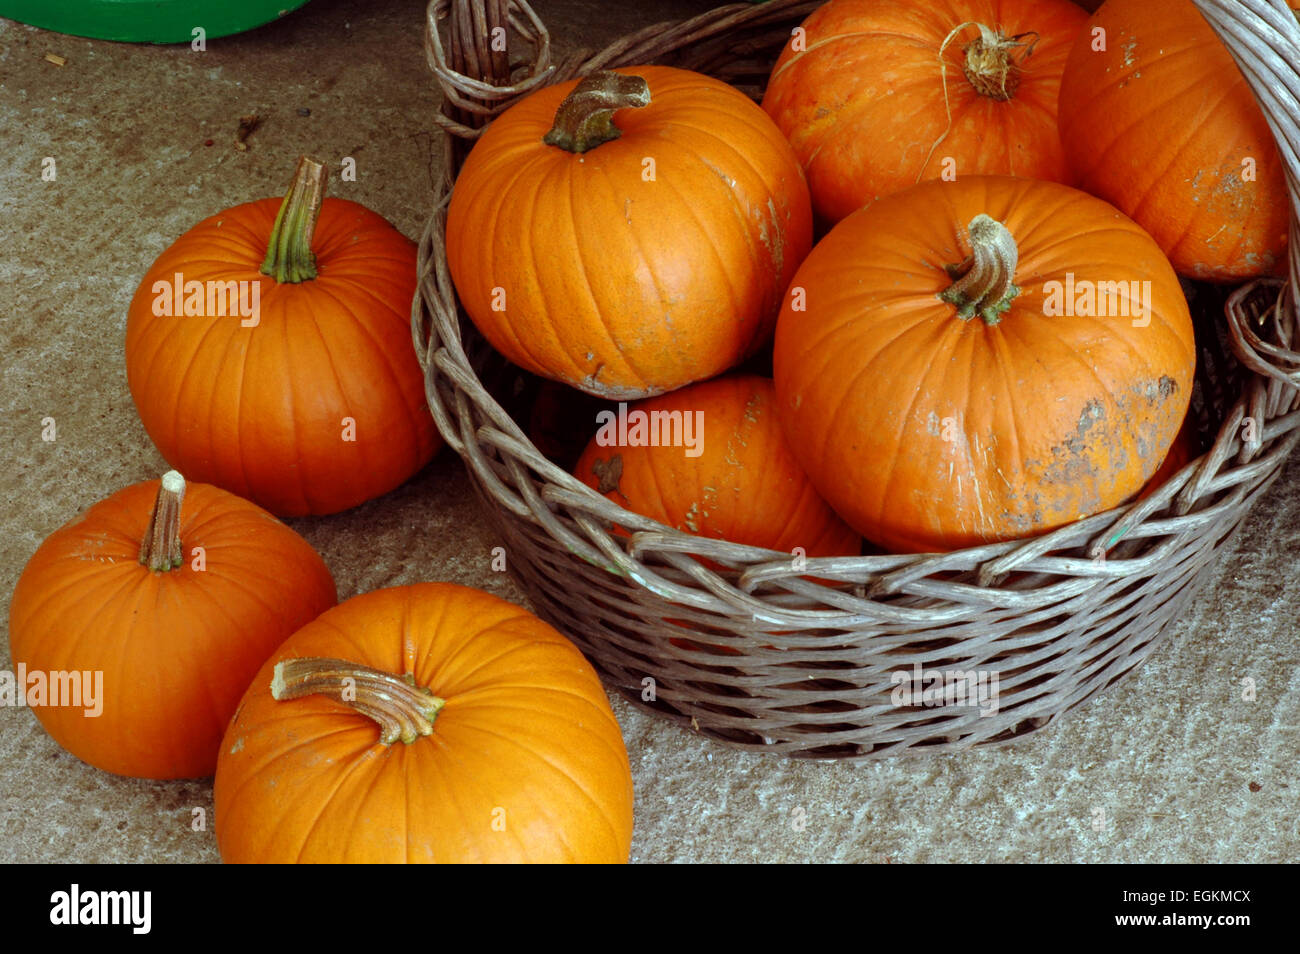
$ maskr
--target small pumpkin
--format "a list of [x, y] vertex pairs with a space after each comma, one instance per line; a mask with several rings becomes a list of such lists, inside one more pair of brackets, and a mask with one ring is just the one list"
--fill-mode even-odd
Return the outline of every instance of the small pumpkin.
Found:
[[1031, 180], [975, 176], [921, 184], [879, 201], [845, 219], [821, 242], [801, 267], [779, 320], [774, 351], [775, 384], [781, 419], [793, 452], [830, 505], [865, 537], [894, 551], [939, 551], [1039, 534], [1132, 498], [1157, 469], [1186, 414], [1196, 362], [1191, 319], [1177, 277], [1149, 235], [1108, 204], [1064, 185]]
[[807, 175], [817, 216], [830, 225], [875, 199], [927, 179], [978, 174], [1008, 174], [1066, 182], [1073, 178], [1058, 136], [1056, 111], [1060, 77], [1070, 48], [1088, 16], [1068, 0], [935, 0], [921, 5], [912, 0], [832, 0], [815, 10], [792, 35], [775, 64], [762, 104], [792, 144]]
[[215, 829], [220, 852], [225, 862], [627, 862], [632, 832], [633, 786], [621, 732], [596, 674], [579, 652], [554, 629], [523, 609], [481, 591], [445, 582], [386, 588], [349, 599], [294, 634], [254, 677], [225, 737], [215, 780]]
[[251, 677], [282, 640], [336, 602], [335, 585], [327, 566], [305, 540], [264, 510], [217, 487], [186, 481], [174, 471], [159, 480], [138, 483], [113, 494], [49, 536], [26, 565], [12, 597], [8, 633], [14, 664], [42, 677], [51, 693], [56, 672], [70, 690], [74, 673], [84, 701], [91, 684], [103, 687], [92, 717], [85, 706], [55, 705], [51, 695], [32, 710], [55, 741], [88, 764], [119, 775], [161, 779], [207, 777], [215, 771], [219, 741]]
[[697, 384], [620, 409], [622, 423], [611, 410], [579, 459], [575, 472], [578, 478], [624, 508], [689, 533], [730, 542], [815, 557], [859, 555], [861, 538], [823, 502], [789, 449], [776, 412], [774, 388], [770, 379], [749, 375], [733, 375]]
[[[1061, 82], [1059, 116], [1061, 137], [1082, 188], [1111, 202], [1150, 232], [1181, 274], [1198, 279], [1233, 282], [1284, 271], [1289, 204], [1281, 158], [1264, 115], [1230, 53], [1190, 0], [1107, 0], [1072, 48]], [[1289, 0], [1293, 9], [1300, 9], [1300, 0]]]
[[146, 431], [170, 465], [197, 480], [213, 483], [281, 515], [326, 514], [348, 509], [398, 486], [429, 461], [440, 442], [425, 402], [423, 376], [411, 344], [410, 311], [415, 289], [415, 246], [384, 219], [356, 202], [323, 197], [326, 170], [320, 163], [303, 158], [285, 200], [266, 199], [241, 205], [205, 219], [178, 239], [148, 270], [129, 307], [126, 334], [127, 382]]
[[811, 211], [807, 188], [791, 148], [761, 109], [736, 89], [702, 74], [668, 67], [645, 66], [612, 71], [538, 90], [498, 117], [474, 146], [457, 180], [448, 211], [446, 242], [450, 271], [465, 309], [489, 342], [515, 365], [605, 399], [633, 399], [669, 391], [730, 369], [769, 339], [785, 287], [811, 244]]

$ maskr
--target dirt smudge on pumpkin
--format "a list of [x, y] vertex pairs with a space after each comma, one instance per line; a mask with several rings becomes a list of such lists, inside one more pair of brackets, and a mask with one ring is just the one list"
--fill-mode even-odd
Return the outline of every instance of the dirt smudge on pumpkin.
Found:
[[1126, 68], [1132, 67], [1136, 61], [1135, 53], [1138, 45], [1138, 41], [1136, 37], [1132, 37], [1120, 48], [1123, 55], [1123, 66]]
[[[1070, 485], [1076, 489], [1077, 499], [1074, 508], [1079, 512], [1093, 512], [1101, 508], [1098, 488], [1099, 477], [1095, 465], [1099, 450], [1097, 442], [1108, 438], [1104, 425], [1107, 418], [1106, 408], [1094, 397], [1084, 404], [1073, 433], [1051, 448], [1052, 458], [1042, 469], [1042, 479], [1044, 483]], [[1097, 425], [1103, 425], [1102, 431], [1094, 432]]]
[[766, 218], [760, 217], [759, 224], [759, 238], [768, 252], [774, 271], [779, 275], [783, 273], [785, 236], [779, 220], [779, 216], [773, 199], [769, 197], [766, 204], [768, 214]]
[[690, 532], [697, 534], [699, 533], [699, 501], [692, 503], [684, 517], [683, 522]]
[[602, 361], [593, 371], [578, 381], [568, 378], [565, 382], [592, 396], [611, 401], [627, 401], [638, 400], [663, 393], [663, 388], [617, 386], [602, 383], [597, 379], [606, 366]]
[[592, 465], [592, 473], [598, 480], [597, 491], [602, 494], [618, 492], [623, 470], [623, 462], [620, 454], [616, 454], [607, 460], [597, 458]]
[[1145, 385], [1144, 393], [1150, 403], [1154, 404], [1167, 399], [1178, 392], [1178, 382], [1168, 375], [1163, 375], [1158, 379]]

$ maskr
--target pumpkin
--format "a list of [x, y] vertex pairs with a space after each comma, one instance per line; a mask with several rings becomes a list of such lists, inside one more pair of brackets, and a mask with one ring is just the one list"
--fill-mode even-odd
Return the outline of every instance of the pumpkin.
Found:
[[215, 829], [221, 856], [227, 862], [626, 862], [630, 849], [633, 801], [632, 781], [621, 732], [594, 670], [565, 638], [531, 613], [486, 593], [454, 584], [430, 583], [377, 590], [346, 601], [294, 634], [254, 677], [223, 741], [215, 782]]
[[797, 274], [776, 331], [774, 364], [779, 413], [793, 452], [828, 503], [865, 537], [896, 552], [940, 551], [1039, 534], [1128, 500], [1152, 476], [1171, 444], [1188, 407], [1195, 364], [1191, 319], [1177, 277], [1155, 243], [1135, 223], [1102, 201], [1060, 184], [1007, 177], [965, 177], [953, 182], [930, 181], [881, 200], [843, 220], [814, 250]]
[[938, 0], [921, 5], [912, 0], [832, 0], [813, 12], [786, 44], [774, 67], [762, 104], [792, 144], [807, 175], [817, 216], [831, 225], [870, 201], [927, 179], [982, 174], [1008, 174], [1070, 182], [1071, 174], [1059, 139], [1056, 114], [1060, 75], [1072, 44], [1088, 16], [1068, 0]]
[[538, 90], [498, 117], [474, 146], [457, 180], [448, 211], [446, 245], [451, 275], [466, 311], [489, 342], [508, 359], [529, 371], [606, 399], [631, 399], [669, 391], [727, 370], [769, 340], [784, 289], [811, 244], [811, 209], [806, 185], [790, 146], [758, 106], [726, 83], [688, 71], [656, 65], [608, 72]]
[[[327, 566], [305, 540], [262, 509], [212, 485], [187, 482], [172, 471], [161, 479], [134, 484], [98, 503], [48, 537], [25, 567], [12, 598], [8, 631], [14, 666], [44, 684], [44, 699], [30, 701], [41, 724], [62, 747], [89, 764], [119, 775], [163, 779], [212, 776], [222, 735], [250, 678], [279, 644], [302, 625], [336, 603], [335, 585]], [[81, 706], [66, 695], [80, 692]]]
[[741, 544], [815, 557], [859, 555], [860, 536], [843, 522], [819, 496], [790, 451], [776, 413], [774, 389], [769, 379], [748, 375], [734, 375], [705, 382], [604, 413], [600, 429], [580, 456], [574, 475], [622, 507], [685, 532]]
[[1145, 499], [1183, 468], [1201, 455], [1200, 442], [1191, 427], [1189, 419], [1180, 429], [1163, 462], [1138, 495], [1137, 500]]
[[1061, 84], [1059, 116], [1062, 140], [1082, 187], [1128, 213], [1152, 235], [1182, 275], [1205, 280], [1235, 281], [1282, 272], [1285, 266], [1288, 201], [1281, 159], [1265, 118], [1229, 52], [1190, 0], [1107, 0], [1078, 39], [1069, 56]]
[[409, 315], [415, 288], [415, 246], [377, 214], [352, 201], [323, 197], [326, 169], [304, 157], [285, 200], [267, 199], [237, 206], [202, 221], [178, 239], [149, 269], [130, 304], [126, 334], [127, 381], [145, 429], [169, 464], [196, 480], [213, 483], [281, 515], [325, 514], [347, 509], [397, 487], [428, 461], [440, 443], [425, 402], [423, 376], [411, 344]]

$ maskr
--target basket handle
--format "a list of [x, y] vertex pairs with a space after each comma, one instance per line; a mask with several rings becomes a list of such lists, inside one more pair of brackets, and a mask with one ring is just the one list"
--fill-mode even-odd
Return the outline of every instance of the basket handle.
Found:
[[[460, 166], [471, 145], [489, 121], [518, 98], [548, 83], [555, 68], [551, 61], [549, 32], [526, 0], [431, 0], [427, 8], [424, 38], [426, 60], [444, 94], [444, 104], [434, 120], [447, 134], [446, 176], [453, 176]], [[511, 60], [511, 54], [523, 46], [532, 50], [529, 60]], [[443, 45], [442, 24], [446, 22], [447, 42]], [[512, 28], [517, 39], [509, 39]]]

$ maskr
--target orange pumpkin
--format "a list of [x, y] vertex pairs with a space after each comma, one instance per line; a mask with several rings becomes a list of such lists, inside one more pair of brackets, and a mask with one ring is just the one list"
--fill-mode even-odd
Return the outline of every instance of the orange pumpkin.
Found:
[[952, 183], [932, 181], [883, 199], [842, 221], [806, 259], [779, 320], [774, 353], [775, 381], [781, 418], [793, 451], [831, 507], [867, 538], [898, 552], [945, 550], [1038, 534], [1129, 500], [1154, 473], [1173, 440], [1188, 407], [1195, 363], [1191, 319], [1176, 275], [1154, 242], [1133, 222], [1100, 200], [1060, 184], [1003, 177], [964, 177]]
[[[216, 487], [185, 481], [173, 471], [158, 481], [141, 482], [123, 489], [56, 531], [42, 544], [21, 574], [10, 608], [9, 633], [13, 664], [45, 682], [46, 695], [33, 711], [56, 742], [87, 763], [116, 774], [161, 779], [211, 776], [222, 735], [251, 676], [286, 637], [336, 602], [335, 585], [327, 567], [307, 542], [264, 510]], [[55, 682], [61, 683], [59, 702], [68, 703], [75, 681], [83, 705], [54, 704]]]
[[922, 4], [909, 0], [832, 0], [816, 10], [791, 37], [776, 63], [762, 105], [790, 140], [807, 175], [817, 216], [831, 224], [873, 200], [927, 179], [978, 174], [1008, 174], [1070, 182], [1071, 174], [1058, 136], [1056, 113], [1060, 76], [1071, 45], [1088, 17], [1069, 0], [938, 0]]
[[631, 847], [633, 788], [622, 736], [596, 674], [576, 649], [555, 630], [523, 609], [475, 589], [439, 582], [390, 588], [352, 598], [293, 635], [254, 678], [225, 736], [215, 781], [216, 838], [225, 862], [626, 862]]
[[1265, 118], [1229, 52], [1190, 0], [1108, 0], [1077, 40], [1066, 65], [1060, 91], [1060, 132], [1082, 188], [1111, 202], [1132, 217], [1152, 235], [1182, 275], [1207, 280], [1236, 281], [1284, 271], [1289, 206], [1281, 159]]
[[775, 411], [775, 393], [770, 379], [738, 374], [701, 383], [626, 407], [626, 436], [611, 411], [581, 456], [575, 471], [577, 477], [624, 508], [692, 534], [790, 553], [800, 548], [807, 557], [858, 555], [861, 543], [859, 535], [839, 518], [819, 496], [789, 449]]
[[410, 310], [415, 288], [415, 246], [381, 217], [353, 201], [322, 198], [326, 173], [322, 165], [303, 159], [286, 200], [266, 199], [234, 207], [197, 224], [162, 254], [146, 274], [129, 308], [126, 336], [127, 381], [145, 429], [168, 462], [194, 479], [214, 483], [281, 515], [327, 514], [350, 508], [399, 486], [429, 460], [440, 443], [425, 401], [423, 376], [410, 343]]
[[1138, 495], [1137, 500], [1145, 499], [1185, 466], [1201, 455], [1200, 443], [1190, 426], [1185, 422], [1160, 466]]
[[807, 187], [789, 145], [761, 109], [737, 90], [717, 80], [685, 70], [645, 65], [538, 90], [495, 120], [472, 150], [453, 190], [445, 237], [450, 270], [465, 310], [495, 348], [522, 368], [598, 396], [615, 399], [639, 398], [671, 390], [729, 369], [769, 339], [784, 288], [811, 244], [811, 213]]

